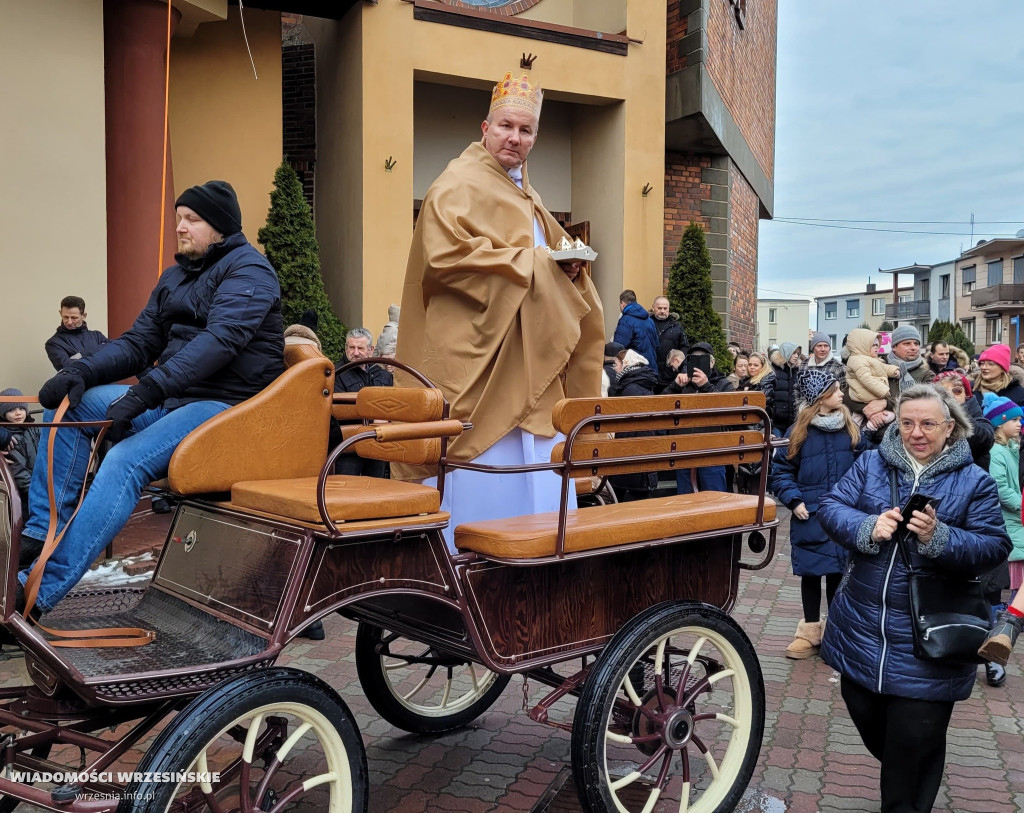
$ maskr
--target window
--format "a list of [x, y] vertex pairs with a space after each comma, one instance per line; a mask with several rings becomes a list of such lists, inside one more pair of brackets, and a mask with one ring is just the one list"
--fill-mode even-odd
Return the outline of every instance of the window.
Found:
[[987, 262], [987, 286], [990, 287], [998, 285], [1002, 283], [1002, 276], [1003, 266], [1002, 259]]
[[833, 301], [834, 302], [826, 302], [824, 306], [825, 313], [824, 318], [827, 319], [837, 319], [837, 302]]
[[860, 299], [852, 299], [850, 300], [846, 300], [846, 318], [858, 318], [860, 315]]
[[961, 325], [964, 333], [971, 342], [972, 344], [976, 342], [976, 320], [973, 318], [961, 320]]
[[777, 308], [768, 308], [768, 320], [769, 324], [777, 324]]
[[912, 294], [900, 294], [898, 297], [898, 302], [903, 303], [911, 301]]
[[986, 341], [990, 344], [998, 344], [1002, 342], [1002, 324], [1000, 316], [986, 318]]
[[1013, 280], [1014, 284], [1024, 284], [1024, 256], [1013, 258]]
[[961, 269], [962, 283], [962, 294], [965, 296], [969, 295], [974, 289], [976, 281], [976, 266], [970, 266]]
[[918, 298], [920, 300], [930, 300], [930, 279], [920, 279], [920, 294]]
[[941, 289], [941, 299], [950, 299], [950, 274], [945, 274], [940, 277]]
[[885, 298], [872, 298], [872, 316], [885, 315]]
[[829, 334], [830, 343], [833, 348], [837, 347], [837, 335], [835, 334]]

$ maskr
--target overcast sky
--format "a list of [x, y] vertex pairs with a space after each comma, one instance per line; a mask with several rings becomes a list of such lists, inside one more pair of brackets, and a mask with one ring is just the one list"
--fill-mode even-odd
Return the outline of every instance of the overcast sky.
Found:
[[[892, 278], [876, 270], [951, 259], [972, 244], [967, 220], [975, 213], [975, 239], [1016, 233], [1024, 225], [1024, 4], [1021, 0], [860, 0], [779, 0], [778, 75], [774, 221], [760, 221], [759, 296], [820, 296], [863, 289], [869, 278], [885, 287]], [[786, 224], [780, 218], [814, 218], [840, 220], [956, 221], [960, 224], [836, 223], [832, 225], [956, 233], [952, 235], [899, 234]], [[979, 221], [1014, 221], [1003, 226]]]

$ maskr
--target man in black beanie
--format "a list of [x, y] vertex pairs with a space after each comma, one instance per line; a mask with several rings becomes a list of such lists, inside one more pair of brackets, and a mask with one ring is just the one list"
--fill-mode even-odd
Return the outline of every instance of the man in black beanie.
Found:
[[[241, 215], [235, 192], [226, 181], [213, 181], [187, 189], [176, 201], [178, 251], [175, 264], [165, 270], [133, 327], [89, 356], [71, 363], [41, 387], [40, 404], [53, 411], [67, 395], [71, 406], [65, 418], [75, 421], [112, 420], [109, 437], [116, 442], [103, 461], [73, 523], [47, 563], [36, 604], [44, 614], [72, 589], [93, 561], [125, 524], [147, 484], [166, 475], [172, 452], [188, 433], [221, 411], [258, 393], [283, 371], [283, 331], [280, 288], [275, 270], [241, 233]], [[92, 429], [64, 428], [56, 432], [53, 459], [55, 497], [59, 513], [58, 532], [68, 522], [84, 477]], [[42, 456], [37, 460], [29, 494], [29, 516], [21, 536], [23, 546], [40, 546], [48, 531], [47, 465]], [[137, 375], [138, 383], [128, 386], [112, 383]], [[27, 570], [19, 575], [20, 585], [27, 579]]]

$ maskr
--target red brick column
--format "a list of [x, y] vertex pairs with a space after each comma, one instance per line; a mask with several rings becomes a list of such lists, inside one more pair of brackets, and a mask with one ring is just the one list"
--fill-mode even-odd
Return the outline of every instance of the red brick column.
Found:
[[[175, 247], [173, 212], [174, 191], [168, 150], [168, 178], [166, 200], [160, 201], [164, 113], [165, 55], [167, 4], [156, 0], [105, 0], [104, 11], [106, 113], [108, 334], [115, 337], [127, 329], [144, 306], [158, 278], [159, 270], [173, 262]], [[161, 209], [163, 213], [165, 249], [158, 268], [158, 256]], [[174, 23], [181, 16], [175, 9]]]

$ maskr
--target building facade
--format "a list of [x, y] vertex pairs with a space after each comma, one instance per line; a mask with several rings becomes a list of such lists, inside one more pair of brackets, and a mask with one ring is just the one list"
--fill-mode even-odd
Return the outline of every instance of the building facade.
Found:
[[[869, 283], [864, 290], [818, 297], [817, 302], [816, 330], [828, 334], [834, 350], [842, 347], [850, 331], [866, 325], [868, 329], [877, 330], [886, 319], [886, 305], [892, 301], [893, 289], [878, 289], [876, 284]], [[914, 295], [914, 289], [911, 285], [899, 289], [897, 296], [900, 305], [911, 301]]]
[[888, 302], [885, 306], [885, 319], [895, 325], [910, 324], [917, 328], [922, 337], [922, 342], [927, 342], [928, 331], [931, 323], [937, 320], [954, 322], [956, 318], [956, 301], [954, 286], [956, 261], [950, 260], [934, 265], [917, 264], [895, 269], [879, 269], [880, 273], [893, 275], [894, 285], [898, 287], [901, 280], [913, 279], [913, 296], [906, 301]]
[[989, 346], [1002, 343], [1015, 347], [1024, 341], [1024, 327], [1021, 323], [1024, 318], [1024, 232], [1013, 238], [998, 238], [980, 242], [961, 254], [955, 265], [958, 319], [966, 335], [973, 341], [978, 352]]
[[[10, 195], [4, 204], [3, 266], [32, 272], [23, 306], [0, 323], [0, 342], [27, 349], [5, 365], [11, 383], [29, 392], [50, 374], [41, 346], [57, 325], [57, 304], [68, 293], [86, 299], [90, 326], [116, 336], [128, 327], [175, 251], [173, 200], [188, 186], [214, 178], [228, 179], [239, 193], [244, 231], [252, 243], [266, 216], [274, 172], [284, 154], [298, 171], [314, 210], [327, 292], [342, 321], [379, 331], [401, 290], [418, 201], [447, 162], [478, 138], [493, 84], [509, 70], [525, 72], [546, 90], [540, 137], [530, 161], [531, 180], [555, 215], [599, 251], [593, 272], [612, 331], [619, 291], [632, 287], [645, 304], [661, 293], [683, 231], [692, 220], [705, 226], [712, 257], [715, 301], [730, 338], [750, 347], [755, 335], [758, 219], [773, 212], [776, 1], [745, 4], [729, 0], [477, 0], [247, 0], [243, 7], [225, 0], [122, 0], [15, 0], [0, 7], [0, 66], [20, 80], [5, 97], [12, 146], [0, 158]], [[172, 31], [167, 111], [164, 90], [168, 15]], [[282, 14], [286, 34], [301, 25], [303, 35], [282, 47]], [[252, 62], [241, 38], [243, 21]]]
[[762, 351], [785, 342], [792, 342], [806, 347], [809, 330], [811, 301], [802, 299], [759, 299], [757, 301], [757, 315], [755, 340], [750, 347]]

